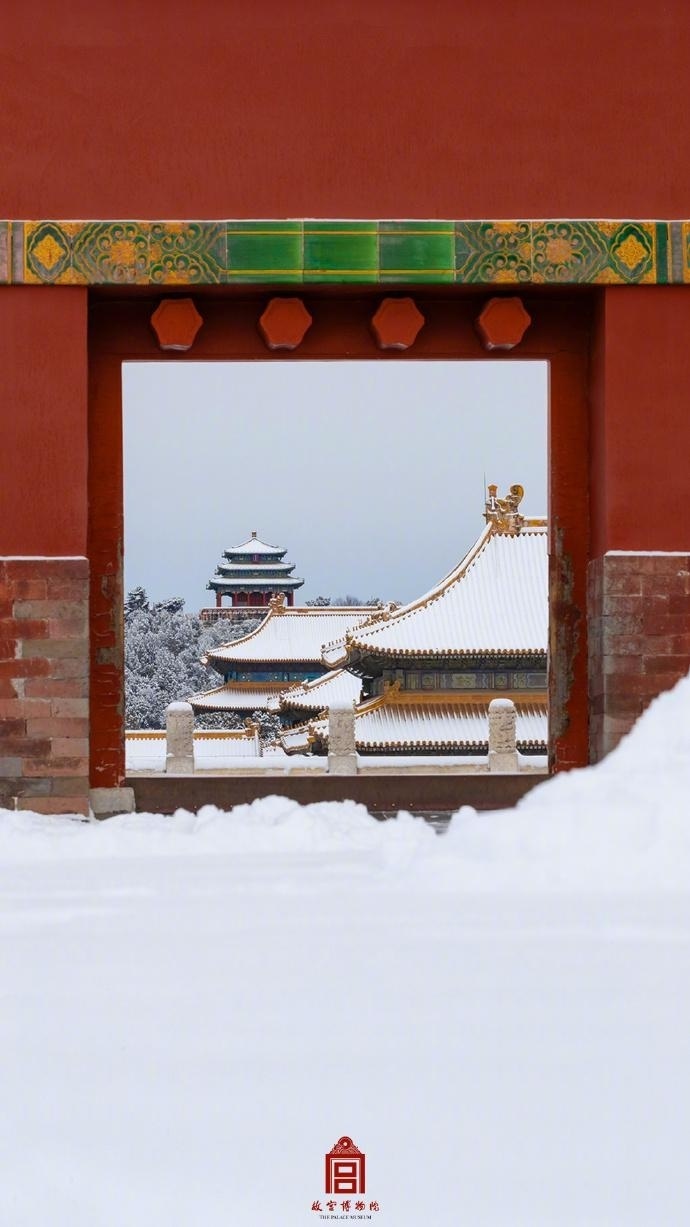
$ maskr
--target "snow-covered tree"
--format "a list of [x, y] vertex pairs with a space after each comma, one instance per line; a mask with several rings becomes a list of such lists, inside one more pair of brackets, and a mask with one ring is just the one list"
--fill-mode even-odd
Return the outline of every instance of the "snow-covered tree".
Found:
[[280, 717], [264, 710], [258, 710], [252, 713], [251, 720], [259, 725], [259, 731], [261, 740], [265, 745], [275, 741], [282, 726]]
[[336, 606], [344, 606], [348, 607], [357, 606], [376, 606], [381, 604], [380, 598], [374, 598], [372, 597], [367, 600], [363, 600], [359, 597], [348, 593], [347, 595], [339, 596], [332, 598], [332, 604]]
[[135, 613], [143, 611], [148, 611], [149, 605], [146, 590], [142, 587], [135, 587], [125, 598], [124, 606], [125, 622], [127, 622]]
[[360, 606], [376, 606], [382, 604], [380, 598], [371, 597], [367, 600], [363, 600], [357, 596], [350, 594], [341, 596], [329, 597], [320, 595], [313, 599], [305, 602], [307, 606], [315, 607], [342, 606], [349, 607]]
[[[145, 590], [138, 588], [129, 593], [125, 602], [125, 689], [126, 723], [128, 728], [164, 728], [165, 710], [169, 703], [187, 699], [190, 694], [220, 685], [219, 675], [201, 663], [201, 657], [212, 648], [248, 633], [259, 624], [259, 619], [238, 624], [225, 618], [206, 625], [197, 616], [184, 613], [184, 600], [173, 598], [150, 605]], [[215, 722], [214, 727], [234, 728], [242, 727], [243, 721], [232, 712]]]

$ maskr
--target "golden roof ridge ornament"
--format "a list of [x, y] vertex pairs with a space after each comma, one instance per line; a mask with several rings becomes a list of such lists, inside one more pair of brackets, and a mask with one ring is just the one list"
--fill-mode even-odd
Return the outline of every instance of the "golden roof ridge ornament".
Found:
[[287, 603], [285, 593], [277, 592], [269, 599], [269, 609], [274, 615], [279, 614], [284, 614], [286, 611]]
[[494, 531], [511, 535], [519, 535], [525, 521], [524, 516], [517, 511], [524, 494], [524, 488], [518, 484], [511, 485], [508, 494], [503, 498], [497, 498], [497, 485], [491, 484], [487, 486], [488, 494], [485, 504], [484, 520], [491, 525]]

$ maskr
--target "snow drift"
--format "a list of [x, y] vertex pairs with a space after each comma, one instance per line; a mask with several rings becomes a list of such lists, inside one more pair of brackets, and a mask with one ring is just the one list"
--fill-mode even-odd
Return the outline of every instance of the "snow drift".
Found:
[[622, 744], [599, 765], [557, 776], [534, 789], [515, 810], [479, 814], [466, 806], [451, 819], [446, 836], [440, 839], [424, 821], [403, 813], [385, 824], [372, 818], [363, 807], [352, 802], [299, 805], [285, 798], [269, 797], [235, 809], [229, 814], [207, 806], [196, 815], [180, 810], [172, 818], [149, 814], [125, 815], [100, 823], [0, 811], [0, 857], [6, 861], [63, 858], [285, 854], [287, 870], [290, 857], [346, 857], [351, 867], [357, 863], [359, 880], [391, 886], [449, 889], [621, 889], [690, 888], [690, 678], [685, 678], [673, 689], [655, 700]]
[[407, 814], [382, 824], [354, 804], [298, 806], [277, 796], [224, 813], [125, 816], [101, 823], [4, 812], [0, 817], [0, 1047], [2, 1066], [0, 1224], [10, 1227], [266, 1227], [302, 1227], [321, 1218], [309, 1208], [324, 1195], [324, 1154], [346, 1130], [367, 1154], [367, 1196], [382, 1207], [370, 1220], [399, 1226], [580, 1227], [584, 1224], [683, 1227], [690, 1221], [687, 1168], [690, 1104], [687, 1013], [681, 995], [690, 975], [690, 862], [687, 831], [690, 740], [684, 723], [690, 691], [687, 680], [655, 703], [625, 744], [602, 765], [543, 784], [514, 812], [458, 814], [440, 839], [428, 824]]

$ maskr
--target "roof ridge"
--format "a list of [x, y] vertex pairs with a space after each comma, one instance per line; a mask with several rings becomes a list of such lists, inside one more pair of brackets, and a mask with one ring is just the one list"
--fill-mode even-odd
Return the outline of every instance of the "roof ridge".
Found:
[[249, 547], [253, 544], [263, 546], [271, 550], [286, 552], [288, 547], [280, 547], [267, 542], [260, 538], [254, 533], [247, 540], [236, 546], [230, 546], [228, 552], [241, 552], [245, 550], [245, 547]]
[[[389, 616], [382, 625], [390, 626], [391, 623], [401, 622], [421, 608], [426, 608], [444, 595], [453, 584], [461, 579], [476, 561], [492, 536], [501, 534], [495, 533], [493, 524], [489, 523], [482, 531], [480, 535], [458, 563], [431, 589], [413, 601], [392, 611]], [[364, 627], [357, 627], [351, 635], [352, 640], [356, 631], [369, 628], [367, 623]]]
[[[260, 622], [259, 626], [244, 635], [215, 646], [217, 648], [224, 648], [248, 642], [257, 635], [257, 634], [275, 615], [274, 609], [269, 606], [267, 614]], [[213, 659], [214, 653], [212, 649], [204, 654], [207, 659]]]
[[[468, 576], [484, 554], [494, 537], [518, 540], [522, 537], [533, 537], [545, 533], [549, 527], [545, 517], [531, 517], [523, 525], [518, 533], [507, 532], [490, 520], [477, 539], [460, 561], [436, 586], [412, 602], [393, 611], [385, 621], [374, 627], [366, 623], [351, 630], [345, 637], [345, 656], [342, 662], [345, 668], [351, 649], [376, 648], [379, 628], [393, 628], [402, 624], [424, 609], [428, 609], [446, 596], [452, 588]], [[509, 650], [486, 647], [463, 649], [444, 648], [443, 654], [449, 656], [461, 656], [482, 654], [501, 655], [529, 655], [544, 650], [539, 648]], [[404, 654], [424, 656], [424, 649], [407, 649]], [[383, 654], [396, 654], [397, 648], [377, 648]], [[373, 630], [374, 639], [370, 640], [363, 632]]]

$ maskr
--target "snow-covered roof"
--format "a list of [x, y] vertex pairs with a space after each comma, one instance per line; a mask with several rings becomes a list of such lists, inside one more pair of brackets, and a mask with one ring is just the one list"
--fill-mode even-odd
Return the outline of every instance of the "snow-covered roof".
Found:
[[[355, 744], [358, 751], [425, 749], [443, 751], [455, 749], [472, 750], [486, 753], [488, 749], [488, 719], [489, 695], [486, 702], [459, 703], [404, 702], [398, 697], [392, 703], [385, 694], [360, 706], [355, 713]], [[548, 735], [547, 703], [529, 702], [525, 704], [517, 703], [517, 744], [519, 750], [532, 749], [546, 750]], [[328, 719], [324, 718], [281, 733], [280, 740], [287, 752], [304, 751], [315, 740], [328, 742]]]
[[245, 563], [221, 562], [216, 571], [221, 574], [227, 571], [232, 574], [241, 573], [243, 574], [248, 573], [260, 575], [265, 572], [278, 571], [282, 573], [288, 573], [293, 569], [294, 564], [277, 561], [267, 560], [268, 561]]
[[548, 570], [547, 527], [545, 519], [529, 519], [518, 534], [499, 531], [490, 523], [464, 559], [433, 589], [421, 598], [388, 614], [379, 623], [348, 632], [343, 643], [333, 642], [324, 649], [323, 661], [332, 667], [352, 662], [358, 656], [419, 657], [437, 656], [448, 657], [479, 654], [512, 656], [546, 653], [548, 637]]
[[337, 702], [358, 702], [361, 694], [361, 679], [345, 670], [336, 670], [326, 673], [321, 677], [282, 691], [278, 698], [269, 700], [267, 706], [269, 711], [278, 713], [282, 710], [296, 708], [311, 711], [320, 712]]
[[247, 683], [231, 681], [216, 688], [193, 695], [188, 700], [196, 711], [235, 711], [250, 712], [267, 709], [269, 699], [276, 698], [288, 689], [285, 682], [265, 683]]
[[258, 628], [242, 637], [208, 651], [208, 660], [225, 664], [252, 662], [313, 662], [321, 664], [323, 645], [366, 621], [381, 615], [374, 607], [327, 607], [287, 608], [283, 606], [278, 612], [273, 606]]
[[231, 546], [226, 552], [226, 554], [239, 554], [243, 553], [252, 554], [262, 554], [282, 556], [286, 552], [286, 548], [274, 546], [264, 542], [253, 534], [248, 540], [239, 545]]
[[233, 587], [243, 589], [259, 589], [263, 587], [269, 587], [273, 590], [279, 587], [286, 588], [294, 588], [301, 587], [304, 583], [304, 579], [284, 575], [278, 576], [262, 575], [255, 572], [253, 575], [227, 576], [219, 574], [212, 576], [209, 582], [210, 586], [228, 588]]
[[[194, 763], [196, 770], [207, 770], [224, 766], [227, 760], [235, 760], [239, 757], [251, 757], [257, 755], [257, 738], [244, 730], [237, 731], [217, 732], [195, 731], [193, 735]], [[166, 765], [166, 737], [164, 731], [132, 730], [125, 733], [125, 768], [127, 772], [146, 771], [164, 772]]]

